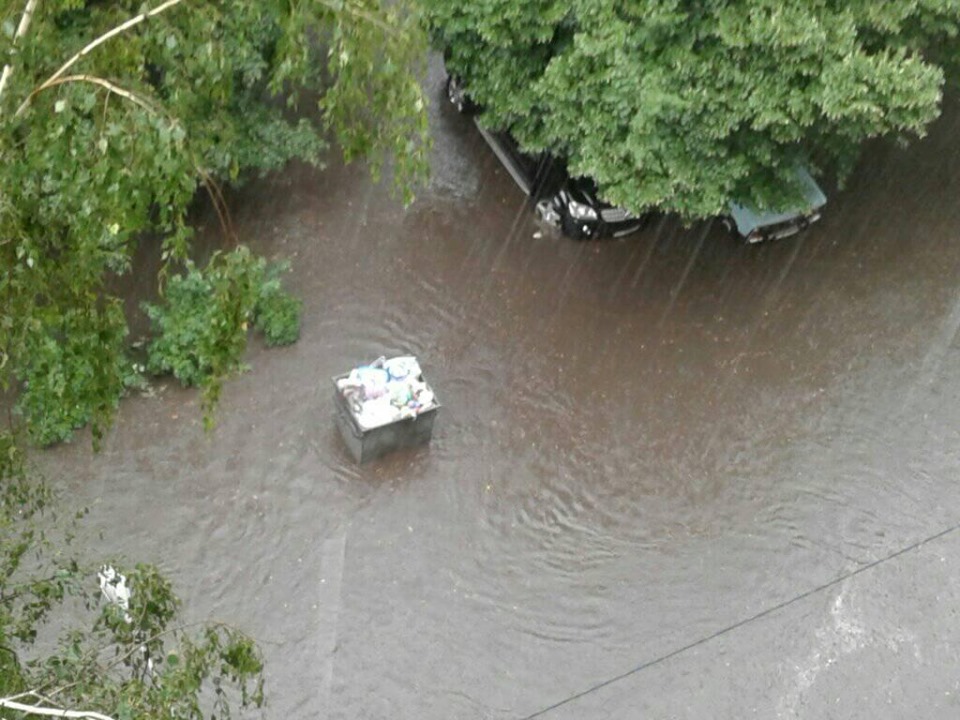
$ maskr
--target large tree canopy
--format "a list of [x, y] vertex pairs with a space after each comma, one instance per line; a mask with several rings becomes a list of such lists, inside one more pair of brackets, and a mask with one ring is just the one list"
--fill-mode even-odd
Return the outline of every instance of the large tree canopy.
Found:
[[951, 60], [960, 20], [959, 0], [848, 0], [639, 0], [628, 4], [614, 0], [424, 0], [435, 43], [446, 51], [448, 69], [462, 77], [474, 100], [484, 107], [486, 125], [510, 129], [529, 150], [547, 149], [567, 158], [573, 174], [594, 176], [607, 199], [637, 211], [655, 207], [691, 218], [715, 215], [733, 198], [762, 206], [780, 203], [792, 167], [799, 162], [843, 176], [851, 169], [862, 141], [878, 136], [917, 137], [938, 114], [945, 74], [939, 63]]
[[[134, 249], [149, 230], [163, 238], [164, 273], [177, 270], [189, 255], [188, 207], [202, 185], [230, 230], [218, 183], [277, 168], [295, 157], [319, 165], [330, 132], [348, 157], [371, 156], [377, 169], [383, 150], [391, 154], [402, 189], [425, 168], [426, 123], [418, 74], [423, 55], [420, 20], [403, 0], [203, 0], [169, 0], [142, 5], [140, 0], [0, 0], [0, 63], [5, 63], [0, 90], [0, 386], [22, 390], [19, 408], [35, 438], [44, 442], [62, 438], [74, 427], [92, 419], [95, 431], [109, 422], [124, 386], [134, 380], [136, 368], [126, 354], [127, 325], [119, 298], [108, 292], [110, 278], [130, 272]], [[209, 305], [220, 312], [204, 323], [211, 329], [198, 352], [210, 357], [207, 380], [216, 385], [219, 376], [233, 368], [255, 309], [250, 280], [260, 270], [248, 255], [237, 260], [221, 257], [211, 273]]]

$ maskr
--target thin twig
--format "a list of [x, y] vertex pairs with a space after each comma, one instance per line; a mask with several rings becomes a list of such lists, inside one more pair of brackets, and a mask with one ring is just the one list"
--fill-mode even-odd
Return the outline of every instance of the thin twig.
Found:
[[[202, 626], [220, 628], [239, 633], [239, 630], [225, 623], [219, 622], [199, 621], [181, 624], [171, 628], [166, 628], [143, 641], [136, 641], [137, 645], [125, 653], [114, 657], [112, 661], [105, 663], [102, 667], [102, 672], [107, 672], [122, 663], [137, 652], [141, 651], [142, 647], [163, 637], [195, 627]], [[79, 681], [74, 681], [55, 688], [44, 690], [48, 695], [55, 696], [77, 685]], [[92, 658], [110, 649], [111, 645], [92, 649]]]
[[[45, 81], [33, 89], [16, 111], [15, 117], [21, 115], [29, 105], [35, 96], [44, 90], [69, 82], [85, 82], [99, 85], [118, 95], [127, 99], [151, 113], [160, 114], [146, 99], [103, 78], [87, 74], [64, 76], [65, 72], [91, 51], [108, 40], [136, 25], [182, 2], [184, 0], [167, 0], [159, 6], [132, 18], [117, 26], [95, 39], [68, 60], [52, 75]], [[211, 176], [194, 160], [194, 166], [212, 201], [223, 231], [228, 240], [235, 243], [236, 239], [227, 205], [219, 188]], [[29, 0], [24, 16], [27, 27], [37, 0]], [[26, 30], [23, 19], [20, 26]], [[6, 68], [4, 74], [4, 80], [7, 75]], [[21, 34], [18, 28], [17, 38]], [[3, 86], [0, 82], [0, 94]]]
[[195, 162], [195, 167], [197, 167], [202, 183], [207, 191], [216, 212], [222, 228], [227, 240], [235, 245], [237, 242], [236, 234], [233, 227], [228, 205], [223, 195], [220, 187], [212, 177]]
[[[25, 35], [29, 28], [32, 18], [34, 12], [39, 0], [28, 0], [13, 40], [14, 47], [18, 40]], [[13, 71], [12, 65], [8, 63], [4, 67], [0, 81], [0, 96], [2, 96], [9, 78]]]

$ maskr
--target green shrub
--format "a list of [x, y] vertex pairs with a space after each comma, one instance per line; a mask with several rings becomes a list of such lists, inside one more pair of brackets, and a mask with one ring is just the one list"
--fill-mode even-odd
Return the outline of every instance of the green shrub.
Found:
[[164, 304], [160, 305], [144, 304], [144, 309], [150, 319], [153, 336], [148, 346], [147, 369], [155, 375], [172, 374], [186, 386], [201, 385], [203, 381], [213, 370], [214, 361], [211, 354], [215, 349], [218, 331], [223, 332], [214, 319], [215, 307], [210, 301], [212, 286], [203, 273], [190, 262], [184, 274], [175, 276], [170, 279], [165, 290]]
[[278, 276], [286, 266], [271, 266], [242, 246], [229, 253], [216, 253], [202, 271], [189, 262], [184, 273], [170, 278], [161, 305], [144, 304], [144, 308], [151, 322], [153, 337], [148, 346], [147, 368], [154, 374], [171, 373], [185, 385], [202, 387], [205, 405], [208, 412], [217, 402], [223, 378], [243, 368], [242, 355], [245, 350], [249, 325], [253, 324], [264, 333], [267, 344], [273, 346], [292, 343], [299, 337], [300, 303], [283, 290]]
[[264, 281], [261, 286], [255, 309], [255, 326], [263, 333], [266, 344], [272, 347], [290, 344], [299, 339], [300, 327], [301, 302], [283, 290], [279, 275], [288, 269], [286, 264], [275, 264], [267, 268]]

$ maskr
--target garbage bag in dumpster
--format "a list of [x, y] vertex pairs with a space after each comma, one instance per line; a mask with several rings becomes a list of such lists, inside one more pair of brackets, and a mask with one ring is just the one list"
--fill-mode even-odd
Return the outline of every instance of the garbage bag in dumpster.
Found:
[[396, 449], [428, 443], [431, 439], [436, 413], [440, 406], [433, 391], [424, 379], [417, 359], [411, 355], [387, 359], [382, 357], [374, 362], [333, 378], [337, 425], [343, 438], [355, 460], [360, 463], [377, 458]]

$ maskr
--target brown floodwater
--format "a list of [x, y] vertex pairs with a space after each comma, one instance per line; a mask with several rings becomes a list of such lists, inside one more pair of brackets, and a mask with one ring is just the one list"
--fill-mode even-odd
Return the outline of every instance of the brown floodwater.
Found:
[[[441, 72], [432, 68], [433, 178], [406, 212], [359, 167], [333, 165], [322, 174], [299, 166], [249, 185], [230, 199], [239, 238], [261, 252], [294, 261], [288, 284], [304, 301], [302, 338], [295, 346], [270, 351], [252, 343], [248, 372], [227, 383], [214, 432], [202, 432], [197, 393], [167, 383], [152, 396], [126, 399], [100, 454], [93, 455], [85, 438], [43, 454], [43, 466], [74, 502], [89, 506], [97, 551], [155, 563], [172, 575], [190, 618], [214, 617], [248, 630], [262, 642], [268, 665], [269, 718], [521, 718], [745, 619], [959, 522], [960, 329], [960, 114], [951, 108], [926, 139], [906, 149], [874, 144], [844, 190], [833, 190], [823, 220], [798, 238], [750, 247], [734, 242], [716, 222], [686, 228], [669, 216], [622, 240], [581, 244], [540, 229], [519, 192], [470, 123], [441, 102]], [[443, 404], [430, 446], [357, 467], [333, 426], [329, 377], [379, 355], [416, 354]], [[826, 703], [826, 670], [809, 682], [789, 678], [810, 648], [778, 650], [782, 667], [768, 677], [756, 668], [758, 717], [827, 717], [796, 709]], [[879, 660], [853, 645], [830, 665], [850, 669]], [[564, 717], [643, 717], [610, 709], [578, 712], [567, 704]], [[955, 682], [943, 668], [925, 678], [933, 695]], [[854, 708], [865, 717], [890, 717], [867, 703]], [[737, 707], [735, 691], [716, 685], [728, 707]], [[774, 646], [780, 631], [770, 621], [762, 632]], [[679, 706], [657, 717], [694, 717]]]

